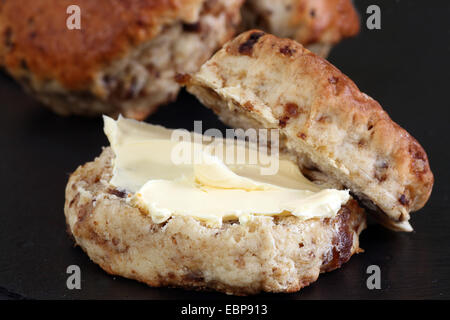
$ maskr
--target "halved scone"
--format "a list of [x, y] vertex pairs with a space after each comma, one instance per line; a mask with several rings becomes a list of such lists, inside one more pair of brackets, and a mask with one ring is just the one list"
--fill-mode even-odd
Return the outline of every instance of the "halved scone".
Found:
[[[135, 119], [144, 119], [160, 105], [175, 100], [180, 87], [174, 79], [177, 72], [194, 72], [226, 41], [231, 37], [240, 21], [240, 7], [243, 0], [146, 0], [126, 1], [60, 0], [56, 1], [40, 0], [0, 1], [0, 65], [29, 92], [45, 105], [60, 114], [97, 115], [105, 114], [114, 115], [122, 114]], [[65, 23], [70, 15], [66, 13], [67, 7], [77, 5], [80, 9], [81, 30], [70, 30]]]
[[376, 213], [381, 222], [394, 229], [408, 231], [412, 230], [409, 223], [410, 213], [423, 207], [430, 195], [434, 181], [426, 153], [418, 142], [391, 119], [376, 101], [360, 91], [354, 83], [330, 63], [304, 48], [301, 44], [289, 39], [281, 39], [258, 30], [251, 30], [240, 35], [228, 43], [201, 67], [199, 72], [183, 78], [189, 92], [193, 93], [205, 105], [214, 110], [225, 123], [234, 127], [249, 128], [276, 128], [280, 130], [282, 146], [296, 159], [303, 172], [312, 176], [323, 175], [340, 183], [347, 188], [369, 208]]
[[235, 220], [225, 222], [219, 227], [211, 227], [192, 217], [174, 216], [163, 223], [155, 223], [149, 215], [141, 211], [126, 200], [130, 194], [112, 186], [114, 152], [107, 147], [97, 159], [80, 167], [71, 175], [66, 190], [65, 212], [68, 229], [77, 243], [89, 256], [96, 263], [109, 273], [137, 280], [152, 286], [172, 286], [196, 289], [212, 289], [235, 295], [255, 294], [262, 291], [275, 292], [294, 292], [315, 281], [321, 273], [338, 268], [359, 250], [358, 234], [365, 228], [365, 214], [354, 200], [348, 200], [333, 218], [318, 218], [303, 220], [293, 216], [274, 217], [257, 216], [244, 225]]
[[280, 37], [290, 38], [302, 44], [310, 50], [323, 57], [327, 56], [332, 46], [336, 44], [343, 39], [357, 35], [359, 31], [359, 19], [358, 14], [353, 5], [351, 0], [247, 0], [242, 8], [243, 31], [251, 29], [260, 29]]

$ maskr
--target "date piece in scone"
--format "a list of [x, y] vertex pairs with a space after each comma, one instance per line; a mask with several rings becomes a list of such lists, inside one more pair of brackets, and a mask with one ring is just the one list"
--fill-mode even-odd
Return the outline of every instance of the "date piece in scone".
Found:
[[329, 179], [334, 179], [347, 188], [370, 209], [375, 212], [382, 223], [394, 229], [408, 231], [413, 230], [409, 223], [410, 213], [423, 207], [430, 195], [434, 181], [426, 153], [417, 141], [391, 119], [376, 101], [360, 91], [354, 83], [330, 63], [314, 54], [293, 40], [281, 39], [258, 30], [251, 30], [240, 35], [228, 43], [208, 61], [191, 77], [185, 77], [188, 91], [196, 95], [201, 102], [215, 111], [226, 124], [236, 127], [279, 128], [284, 148], [296, 158], [303, 171], [313, 174], [325, 174]]
[[323, 57], [327, 56], [332, 46], [336, 44], [345, 38], [354, 36], [358, 34], [360, 26], [358, 14], [353, 5], [351, 0], [247, 0], [242, 8], [243, 26], [242, 31], [250, 29], [260, 29], [280, 37], [290, 38], [297, 41], [315, 53]]
[[[119, 1], [109, 0], [100, 1], [90, 0], [8, 0], [0, 2], [0, 64], [36, 98], [59, 114], [99, 115], [103, 114], [116, 115], [120, 113], [135, 119], [144, 119], [160, 105], [175, 99], [180, 88], [173, 77], [178, 72], [194, 72], [218, 48], [231, 37], [240, 21], [240, 7], [243, 0], [123, 0]], [[78, 5], [81, 11], [81, 30], [68, 30], [66, 22], [69, 16], [66, 11], [70, 5]]]
[[125, 191], [117, 189], [110, 184], [113, 174], [112, 160], [116, 157], [111, 148], [106, 148], [98, 158], [80, 167], [71, 175], [66, 190], [65, 212], [68, 229], [77, 243], [89, 256], [96, 263], [109, 273], [137, 280], [152, 286], [171, 286], [195, 289], [212, 289], [230, 294], [241, 295], [255, 294], [262, 291], [271, 292], [292, 292], [297, 291], [315, 281], [320, 273], [337, 269], [354, 254], [360, 251], [358, 236], [365, 226], [365, 213], [351, 198], [333, 218], [311, 219], [305, 221], [293, 216], [270, 217], [266, 216], [256, 216], [248, 223], [242, 224], [237, 221], [226, 221], [219, 227], [210, 227], [190, 216], [174, 216], [163, 223], [154, 223], [151, 217], [130, 204], [126, 199], [131, 195]]

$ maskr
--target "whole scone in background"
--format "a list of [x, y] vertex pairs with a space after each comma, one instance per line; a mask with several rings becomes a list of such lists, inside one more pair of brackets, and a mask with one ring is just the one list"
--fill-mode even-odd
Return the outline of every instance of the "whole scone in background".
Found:
[[[127, 117], [142, 120], [155, 111], [159, 106], [175, 100], [180, 88], [176, 81], [176, 74], [192, 73], [232, 36], [237, 29], [261, 28], [276, 35], [295, 39], [321, 56], [326, 56], [333, 45], [342, 39], [357, 34], [359, 30], [358, 16], [350, 0], [182, 0], [105, 0], [101, 1], [81, 0], [72, 1], [66, 0], [53, 1], [39, 0], [5, 0], [0, 3], [0, 65], [30, 93], [45, 105], [61, 115], [95, 115], [106, 114], [115, 116], [121, 113]], [[69, 30], [66, 25], [67, 9], [71, 5], [78, 5], [81, 11], [81, 30]]]
[[[0, 2], [0, 64], [33, 95], [44, 104], [60, 114], [98, 115], [103, 114], [116, 115], [120, 113], [130, 118], [143, 119], [160, 105], [175, 100], [180, 87], [175, 80], [176, 72], [194, 72], [218, 48], [234, 34], [235, 28], [239, 23], [242, 0], [106, 0], [102, 1], [84, 0], [8, 0]], [[81, 30], [69, 30], [66, 25], [67, 14], [66, 10], [69, 5], [78, 5], [81, 10]]]
[[259, 29], [283, 38], [290, 38], [300, 43], [318, 55], [326, 57], [333, 46], [343, 39], [357, 35], [359, 33], [360, 23], [358, 14], [352, 3], [352, 0], [247, 0], [242, 7], [243, 26], [242, 31], [253, 29]]
[[410, 213], [421, 209], [429, 199], [434, 181], [426, 152], [417, 140], [391, 119], [377, 101], [360, 91], [352, 81], [329, 62], [306, 49], [299, 43], [290, 39], [282, 39], [259, 30], [251, 30], [241, 34], [225, 45], [193, 75], [184, 77], [188, 91], [216, 113], [224, 123], [237, 128], [278, 128], [281, 136], [280, 145], [295, 157], [303, 172], [308, 171], [311, 176], [325, 174], [328, 179], [334, 179], [352, 192], [384, 224], [396, 230], [411, 231]]

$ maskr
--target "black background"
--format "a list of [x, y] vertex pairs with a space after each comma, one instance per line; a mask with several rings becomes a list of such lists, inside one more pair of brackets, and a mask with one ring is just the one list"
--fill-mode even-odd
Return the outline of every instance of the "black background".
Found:
[[[415, 136], [427, 151], [436, 180], [431, 198], [426, 207], [413, 215], [412, 222], [415, 231], [411, 233], [395, 233], [372, 224], [361, 236], [361, 245], [366, 252], [353, 257], [343, 268], [321, 276], [317, 282], [295, 294], [266, 294], [250, 298], [296, 299], [450, 299], [450, 208], [449, 191], [450, 165], [449, 136], [450, 23], [450, 5], [448, 1], [408, 1], [404, 0], [370, 1], [356, 0], [362, 19], [362, 33], [356, 38], [345, 41], [333, 50], [329, 60], [355, 81], [362, 91], [377, 99], [394, 120]], [[65, 185], [69, 175], [77, 166], [93, 159], [107, 143], [103, 133], [101, 120], [72, 117], [65, 118], [54, 115], [24, 93], [7, 75], [0, 73], [0, 197], [0, 298], [63, 299], [213, 299], [217, 298], [242, 299], [212, 292], [206, 293], [185, 291], [180, 289], [152, 288], [134, 281], [108, 275], [90, 261], [80, 248], [75, 248], [66, 233], [63, 209]], [[183, 91], [177, 102], [162, 108], [146, 121], [174, 128], [182, 127], [192, 129], [194, 120], [203, 120], [203, 128], [225, 128], [214, 115]], [[365, 27], [366, 9], [369, 4], [378, 4], [382, 10], [382, 29], [370, 31]], [[66, 268], [73, 264], [80, 266], [82, 274], [82, 290], [71, 290], [66, 289]], [[366, 286], [366, 268], [373, 263], [381, 267], [382, 290], [368, 290]]]

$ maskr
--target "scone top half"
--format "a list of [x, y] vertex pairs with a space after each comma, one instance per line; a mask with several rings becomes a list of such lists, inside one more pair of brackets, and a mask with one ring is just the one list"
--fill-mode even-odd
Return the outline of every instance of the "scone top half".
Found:
[[[44, 103], [60, 114], [73, 114], [94, 115], [105, 114], [116, 115], [120, 113], [136, 119], [143, 119], [159, 105], [174, 99], [179, 89], [174, 79], [176, 71], [194, 72], [211, 54], [234, 34], [235, 27], [240, 21], [240, 7], [243, 0], [125, 0], [118, 1], [66, 0], [51, 1], [44, 0], [13, 0], [0, 2], [0, 65]], [[72, 22], [68, 9], [72, 4], [80, 8], [80, 29], [68, 29], [67, 22]]]
[[422, 208], [430, 196], [434, 180], [425, 151], [415, 139], [391, 119], [376, 101], [360, 91], [354, 83], [330, 63], [314, 54], [295, 41], [276, 37], [258, 30], [251, 30], [240, 35], [228, 43], [207, 62], [203, 65], [199, 72], [186, 79], [187, 88], [203, 103], [214, 110], [224, 122], [232, 126], [245, 128], [254, 127], [279, 128], [283, 147], [295, 157], [304, 173], [311, 175], [324, 174], [351, 191], [385, 225], [396, 230], [412, 231], [409, 221], [411, 212]]

